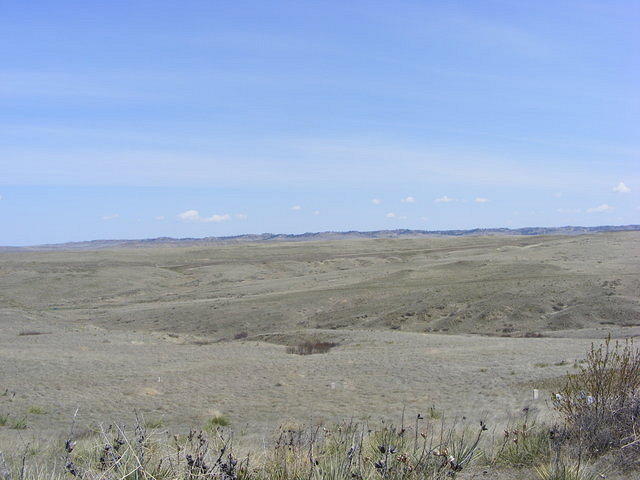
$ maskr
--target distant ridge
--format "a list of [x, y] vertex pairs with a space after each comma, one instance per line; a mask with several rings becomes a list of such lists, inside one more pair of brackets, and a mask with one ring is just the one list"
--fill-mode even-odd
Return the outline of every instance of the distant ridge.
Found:
[[407, 229], [363, 231], [345, 231], [339, 232], [331, 231], [296, 234], [248, 234], [233, 236], [190, 238], [180, 238], [162, 237], [146, 239], [97, 240], [28, 246], [22, 247], [0, 246], [0, 252], [82, 250], [93, 250], [123, 248], [137, 248], [159, 246], [195, 246], [252, 243], [319, 241], [356, 239], [411, 238], [449, 236], [458, 236], [523, 235], [527, 236], [538, 235], [576, 235], [605, 232], [634, 231], [640, 231], [640, 225], [624, 225], [620, 226], [596, 226], [592, 227], [574, 226], [552, 227], [526, 227], [514, 229], [506, 228], [495, 228], [459, 230], [415, 230]]

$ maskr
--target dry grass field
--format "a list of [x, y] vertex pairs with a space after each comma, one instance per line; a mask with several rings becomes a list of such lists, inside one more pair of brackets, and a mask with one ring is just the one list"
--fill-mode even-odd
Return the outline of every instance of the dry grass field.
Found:
[[[640, 334], [640, 231], [577, 236], [487, 237], [370, 240], [242, 245], [237, 246], [150, 248], [70, 252], [16, 252], [0, 254], [0, 394], [0, 415], [9, 415], [5, 426], [0, 427], [0, 440], [3, 444], [64, 436], [76, 407], [81, 425], [131, 418], [136, 410], [149, 422], [172, 428], [198, 427], [219, 414], [249, 443], [263, 442], [282, 421], [309, 422], [346, 419], [397, 420], [403, 411], [435, 416], [486, 418], [496, 429], [526, 405], [548, 416], [547, 400], [555, 380], [575, 367], [594, 338], [634, 336]], [[307, 341], [336, 343], [326, 353], [299, 355], [288, 353], [286, 348]], [[533, 387], [543, 390], [537, 402], [532, 399]]]

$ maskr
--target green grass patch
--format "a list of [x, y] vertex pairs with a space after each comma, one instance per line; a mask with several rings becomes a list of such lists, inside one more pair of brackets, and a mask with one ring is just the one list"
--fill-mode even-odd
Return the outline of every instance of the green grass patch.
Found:
[[145, 427], [149, 429], [156, 429], [161, 428], [165, 425], [161, 419], [153, 419], [145, 421]]
[[42, 415], [47, 413], [47, 412], [44, 408], [37, 406], [32, 406], [28, 408], [27, 413], [30, 414]]
[[548, 461], [551, 450], [549, 433], [544, 429], [535, 427], [528, 429], [522, 425], [518, 428], [505, 431], [503, 442], [496, 454], [494, 462], [500, 465], [519, 468], [536, 466]]
[[224, 427], [230, 425], [230, 420], [223, 415], [219, 414], [220, 415], [215, 415], [208, 419], [203, 428], [207, 431], [212, 432], [210, 431], [214, 431], [219, 427]]
[[28, 425], [27, 422], [26, 418], [16, 419], [11, 425], [11, 428], [18, 430], [22, 430], [26, 429]]

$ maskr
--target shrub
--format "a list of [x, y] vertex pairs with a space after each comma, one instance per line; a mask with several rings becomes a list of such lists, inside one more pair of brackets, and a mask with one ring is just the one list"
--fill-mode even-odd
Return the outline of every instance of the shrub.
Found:
[[339, 344], [330, 342], [306, 342], [293, 346], [287, 347], [287, 353], [301, 355], [308, 355], [320, 353], [326, 353], [332, 348], [336, 347]]
[[32, 406], [28, 408], [27, 413], [32, 414], [36, 414], [40, 415], [45, 414], [47, 413], [45, 409], [41, 407], [37, 406]]
[[234, 335], [234, 339], [237, 340], [244, 339], [248, 337], [248, 332], [244, 331], [237, 333]]
[[0, 414], [0, 426], [3, 426], [7, 425], [9, 419], [9, 415], [7, 414]]
[[564, 419], [568, 435], [576, 440], [592, 454], [600, 454], [613, 449], [626, 459], [638, 464], [640, 457], [640, 352], [634, 346], [632, 341], [627, 341], [622, 345], [617, 341], [614, 345], [608, 338], [603, 345], [596, 347], [592, 344], [584, 365], [580, 367], [579, 373], [567, 376], [564, 386], [554, 399], [554, 406]]

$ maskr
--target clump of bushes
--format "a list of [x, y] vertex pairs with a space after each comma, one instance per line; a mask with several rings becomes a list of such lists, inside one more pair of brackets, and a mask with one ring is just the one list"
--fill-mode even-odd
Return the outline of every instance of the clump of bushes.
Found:
[[286, 351], [291, 354], [304, 355], [308, 355], [322, 353], [327, 353], [331, 349], [339, 345], [337, 343], [329, 342], [317, 342], [309, 341], [296, 345], [287, 347]]
[[634, 466], [640, 466], [640, 351], [635, 348], [632, 341], [611, 343], [611, 339], [607, 339], [602, 346], [591, 346], [584, 363], [577, 374], [568, 375], [564, 387], [555, 395], [554, 405], [563, 418], [567, 437], [591, 455], [599, 455], [609, 452], [615, 453], [622, 460]]

